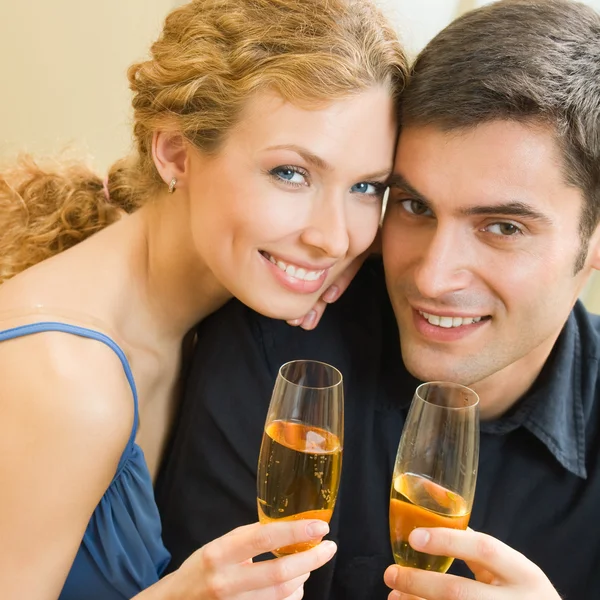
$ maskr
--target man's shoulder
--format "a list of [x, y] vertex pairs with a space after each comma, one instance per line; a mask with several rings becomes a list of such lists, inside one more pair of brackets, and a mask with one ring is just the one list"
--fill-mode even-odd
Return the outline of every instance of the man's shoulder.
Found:
[[572, 312], [572, 317], [576, 325], [580, 347], [582, 351], [581, 357], [585, 360], [592, 360], [596, 361], [600, 360], [600, 315], [592, 313], [585, 307], [581, 301], [578, 301], [575, 306]]
[[[579, 383], [578, 387], [585, 415], [585, 420], [589, 427], [600, 418], [600, 315], [589, 312], [582, 302], [578, 301], [573, 309], [570, 319], [575, 325], [575, 344], [573, 357], [574, 375]], [[597, 431], [597, 436], [600, 436], [600, 421], [593, 426]], [[600, 447], [600, 437], [596, 437], [595, 448]]]
[[370, 259], [364, 265], [346, 291], [337, 301], [327, 307], [318, 326], [312, 332], [290, 326], [284, 321], [267, 318], [255, 312], [237, 300], [233, 300], [198, 325], [195, 347], [191, 363], [192, 377], [210, 379], [227, 364], [237, 376], [242, 369], [239, 364], [252, 362], [255, 368], [261, 367], [273, 377], [282, 363], [296, 359], [310, 359], [323, 361], [342, 369], [349, 369], [360, 360], [364, 360], [362, 353], [367, 347], [372, 351], [371, 360], [375, 360], [390, 335], [397, 345], [397, 334], [390, 333], [396, 325], [387, 295], [381, 259]]

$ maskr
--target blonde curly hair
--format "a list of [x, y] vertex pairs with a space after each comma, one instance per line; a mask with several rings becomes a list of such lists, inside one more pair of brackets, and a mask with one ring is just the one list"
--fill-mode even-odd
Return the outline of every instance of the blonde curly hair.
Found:
[[123, 212], [132, 212], [164, 184], [153, 163], [151, 144], [155, 130], [178, 133], [205, 153], [216, 153], [252, 93], [271, 88], [291, 103], [309, 105], [346, 98], [376, 85], [386, 85], [397, 102], [405, 84], [408, 71], [407, 59], [392, 26], [371, 0], [194, 0], [169, 13], [159, 39], [152, 45], [150, 58], [129, 67], [128, 78], [133, 95], [135, 154], [112, 165], [105, 181], [81, 163], [42, 165], [26, 156], [0, 175], [0, 283], [34, 264], [73, 245], [118, 219]]

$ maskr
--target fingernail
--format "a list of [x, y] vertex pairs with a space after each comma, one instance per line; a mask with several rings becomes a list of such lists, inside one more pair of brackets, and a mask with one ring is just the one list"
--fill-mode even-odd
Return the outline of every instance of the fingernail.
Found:
[[426, 546], [429, 541], [431, 537], [430, 533], [426, 530], [422, 529], [416, 529], [411, 532], [409, 539], [410, 544], [413, 548], [418, 549]]
[[312, 537], [316, 538], [321, 537], [325, 535], [329, 532], [329, 528], [328, 524], [323, 521], [314, 521], [307, 526], [307, 533]]
[[322, 542], [319, 546], [321, 552], [324, 557], [326, 556], [328, 560], [334, 555], [337, 549], [337, 545], [333, 541], [327, 540]]
[[339, 290], [338, 286], [334, 285], [331, 285], [326, 291], [323, 295], [322, 298], [325, 302], [329, 303], [333, 302], [338, 298]]
[[307, 329], [311, 328], [314, 324], [317, 315], [316, 311], [312, 310], [306, 315], [302, 324], [303, 328]]

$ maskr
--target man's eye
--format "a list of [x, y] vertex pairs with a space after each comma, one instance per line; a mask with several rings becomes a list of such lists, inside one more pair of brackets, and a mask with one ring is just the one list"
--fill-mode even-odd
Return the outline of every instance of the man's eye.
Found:
[[404, 209], [409, 213], [418, 216], [430, 216], [434, 213], [422, 202], [417, 200], [402, 200], [401, 203]]
[[487, 229], [488, 231], [497, 235], [506, 236], [514, 236], [522, 233], [521, 229], [516, 225], [512, 223], [508, 222], [500, 222], [498, 223], [494, 223], [488, 226]]

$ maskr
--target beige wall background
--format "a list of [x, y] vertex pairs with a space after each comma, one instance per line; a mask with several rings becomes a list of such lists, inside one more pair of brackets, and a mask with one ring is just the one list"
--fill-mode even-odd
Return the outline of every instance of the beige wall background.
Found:
[[101, 2], [86, 0], [0, 0], [0, 156], [6, 156], [23, 149], [36, 153], [53, 153], [71, 143], [91, 154], [97, 168], [103, 170], [114, 160], [128, 151], [130, 140], [129, 93], [126, 78], [126, 70], [129, 64], [145, 56], [151, 42], [160, 30], [162, 20], [173, 4], [173, 0], [105, 0]]
[[[10, 157], [22, 149], [39, 155], [54, 154], [68, 147], [86, 155], [101, 174], [113, 161], [127, 154], [131, 145], [129, 97], [126, 76], [128, 64], [145, 57], [152, 40], [157, 36], [164, 18], [170, 9], [183, 2], [176, 0], [0, 0], [0, 159]], [[447, 23], [467, 10], [489, 3], [491, 0], [377, 0], [393, 19], [409, 52], [412, 56]], [[600, 276], [596, 275], [584, 292], [583, 299], [591, 310], [600, 313]], [[587, 0], [588, 4], [600, 12], [600, 0]]]

